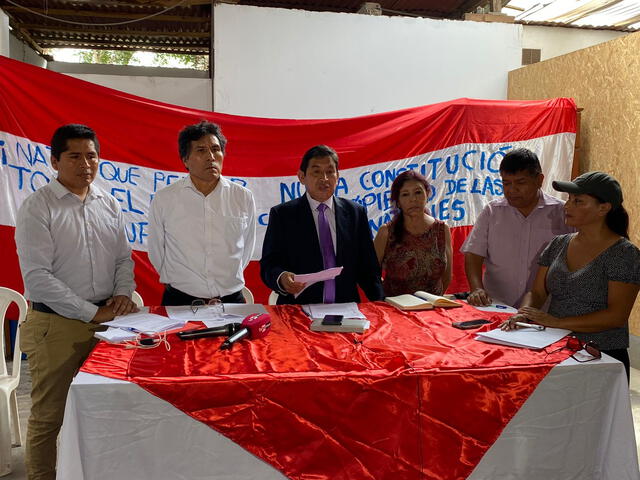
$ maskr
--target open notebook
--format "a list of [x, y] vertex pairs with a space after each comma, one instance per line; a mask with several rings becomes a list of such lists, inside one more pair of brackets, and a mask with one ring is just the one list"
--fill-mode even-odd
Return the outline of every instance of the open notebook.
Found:
[[422, 291], [417, 291], [413, 294], [406, 294], [385, 298], [386, 302], [400, 309], [409, 311], [414, 310], [424, 310], [433, 309], [434, 307], [445, 308], [450, 308], [461, 307], [461, 304], [447, 298]]

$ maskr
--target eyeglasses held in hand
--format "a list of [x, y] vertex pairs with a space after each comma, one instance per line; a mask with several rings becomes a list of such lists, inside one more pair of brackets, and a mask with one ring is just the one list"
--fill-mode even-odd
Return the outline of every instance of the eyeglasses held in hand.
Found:
[[[569, 336], [565, 345], [557, 349], [547, 353], [547, 355], [559, 352], [566, 349], [573, 352], [571, 358], [578, 362], [583, 363], [599, 359], [601, 358], [601, 351], [598, 345], [594, 341], [583, 342], [575, 336]], [[586, 359], [577, 357], [576, 353], [583, 351], [583, 350], [592, 357]]]
[[201, 299], [197, 299], [192, 301], [190, 308], [191, 308], [192, 313], [196, 314], [199, 309], [212, 307], [217, 313], [224, 313], [225, 311], [224, 305], [219, 298], [215, 298], [209, 300]]

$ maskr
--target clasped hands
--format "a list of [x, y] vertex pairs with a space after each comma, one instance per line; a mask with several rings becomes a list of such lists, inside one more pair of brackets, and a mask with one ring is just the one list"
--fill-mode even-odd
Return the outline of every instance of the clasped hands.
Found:
[[516, 325], [516, 322], [533, 323], [545, 326], [546, 327], [552, 327], [557, 326], [558, 318], [540, 310], [529, 306], [520, 307], [517, 314], [511, 317], [500, 325], [500, 329], [507, 331], [518, 329], [520, 326]]
[[131, 299], [131, 298], [125, 295], [117, 295], [108, 299], [105, 305], [99, 308], [91, 322], [94, 323], [102, 323], [111, 320], [116, 316], [138, 312], [139, 310], [135, 303]]

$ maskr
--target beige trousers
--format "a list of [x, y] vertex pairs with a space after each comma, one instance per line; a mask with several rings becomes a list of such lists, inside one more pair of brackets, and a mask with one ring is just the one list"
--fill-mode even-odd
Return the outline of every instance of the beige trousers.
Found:
[[26, 353], [32, 380], [31, 398], [32, 402], [31, 412], [28, 422], [25, 459], [28, 480], [55, 480], [56, 474], [57, 437], [62, 424], [66, 399], [69, 387], [74, 376], [97, 342], [93, 335], [96, 329], [102, 329], [99, 325], [87, 323], [53, 314], [39, 312], [29, 309], [25, 322], [21, 325], [20, 344], [22, 351]]

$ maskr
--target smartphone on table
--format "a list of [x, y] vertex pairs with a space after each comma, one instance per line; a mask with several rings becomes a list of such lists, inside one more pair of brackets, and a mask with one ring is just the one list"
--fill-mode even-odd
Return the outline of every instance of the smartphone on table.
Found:
[[325, 315], [322, 321], [322, 325], [342, 325], [343, 315]]
[[471, 329], [478, 328], [483, 325], [491, 323], [488, 319], [474, 319], [473, 320], [454, 322], [452, 324], [455, 328], [464, 329]]

